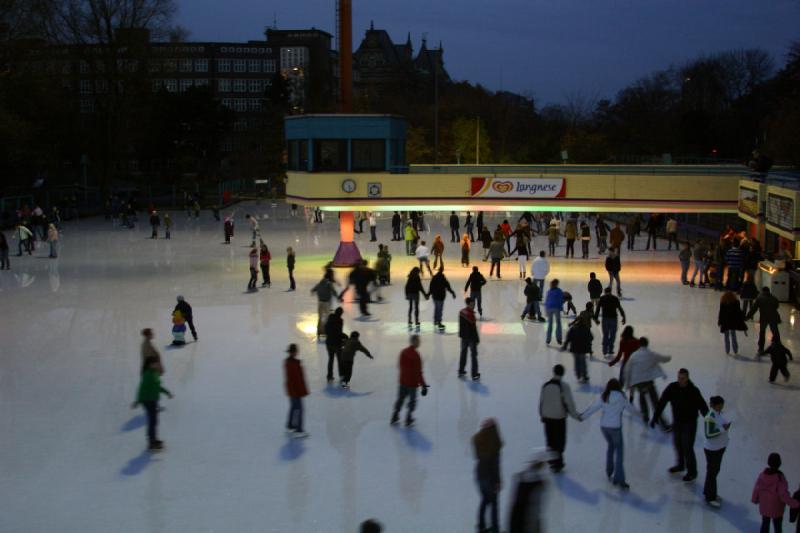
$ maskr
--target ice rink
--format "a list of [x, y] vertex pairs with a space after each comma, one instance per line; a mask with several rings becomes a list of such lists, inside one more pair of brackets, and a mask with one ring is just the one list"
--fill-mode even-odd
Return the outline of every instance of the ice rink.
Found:
[[[501, 522], [506, 528], [511, 478], [545, 441], [537, 410], [539, 391], [555, 363], [564, 363], [579, 411], [588, 406], [619, 371], [596, 359], [589, 364], [591, 385], [576, 384], [571, 356], [544, 344], [545, 326], [518, 320], [524, 301], [516, 260], [502, 263], [504, 281], [490, 281], [484, 290], [484, 321], [480, 323], [481, 383], [459, 381], [457, 320], [468, 270], [459, 265], [460, 249], [450, 242], [444, 214], [426, 217], [433, 230], [445, 239], [446, 273], [459, 297], [445, 304], [446, 335], [432, 332], [432, 301], [421, 302], [423, 362], [431, 394], [418, 400], [414, 429], [388, 426], [396, 391], [398, 353], [408, 342], [403, 284], [412, 263], [401, 242], [390, 242], [389, 213], [380, 217], [378, 240], [391, 246], [393, 284], [382, 291], [385, 302], [371, 307], [373, 321], [359, 321], [357, 304], [345, 302], [345, 332], [358, 330], [374, 361], [357, 354], [350, 392], [325, 384], [326, 350], [315, 341], [316, 299], [309, 291], [339, 243], [335, 214], [319, 226], [264, 203], [236, 205], [236, 235], [232, 245], [224, 246], [222, 226], [205, 211], [198, 222], [177, 211], [171, 240], [151, 240], [147, 223], [127, 231], [100, 217], [65, 224], [60, 258], [51, 261], [43, 248], [19, 259], [12, 239], [12, 271], [0, 271], [0, 532], [356, 532], [361, 521], [376, 517], [388, 532], [474, 532], [479, 495], [473, 478], [474, 462], [470, 440], [484, 417], [496, 417], [503, 440]], [[752, 487], [770, 452], [780, 451], [792, 493], [800, 482], [796, 384], [767, 384], [768, 361], [754, 362], [757, 331], [740, 340], [740, 357], [726, 356], [716, 320], [720, 293], [681, 286], [676, 252], [622, 252], [623, 306], [637, 334], [649, 336], [652, 350], [674, 356], [665, 368], [671, 380], [683, 365], [705, 397], [722, 394], [734, 423], [719, 479], [721, 510], [708, 509], [701, 497], [705, 466], [700, 425], [696, 447], [700, 477], [689, 485], [665, 472], [675, 461], [670, 437], [627, 415], [624, 422], [625, 464], [630, 492], [621, 494], [604, 476], [605, 448], [598, 415], [583, 423], [569, 419], [565, 472], [549, 478], [545, 520], [549, 531], [701, 532], [756, 531], [761, 521], [756, 506], [749, 503]], [[147, 452], [143, 411], [130, 409], [139, 380], [141, 328], [153, 327], [166, 370], [162, 383], [176, 395], [164, 400], [159, 433], [167, 448], [155, 456]], [[290, 342], [298, 343], [310, 391], [305, 403], [306, 440], [291, 440], [283, 433], [288, 406], [283, 387], [282, 362]], [[272, 253], [272, 288], [247, 294], [249, 230], [244, 213], [263, 215], [262, 234]], [[589, 270], [608, 280], [593, 244], [590, 261], [564, 259], [563, 241], [550, 271], [584, 308]], [[170, 316], [178, 293], [192, 304], [200, 341], [170, 350]], [[781, 332], [791, 350], [800, 346], [795, 309], [783, 304]], [[288, 292], [284, 250], [290, 245], [296, 248], [298, 292]], [[365, 226], [357, 244], [372, 262], [377, 250]], [[477, 248], [471, 257], [487, 277], [489, 264], [479, 261]], [[598, 328], [593, 326], [595, 354], [600, 353]], [[485, 220], [492, 228], [503, 219], [496, 215]], [[545, 238], [536, 237], [535, 250], [546, 248]]]

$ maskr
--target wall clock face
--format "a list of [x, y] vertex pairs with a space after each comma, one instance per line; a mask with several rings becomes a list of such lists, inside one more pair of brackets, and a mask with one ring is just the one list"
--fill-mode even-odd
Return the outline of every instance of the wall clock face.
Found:
[[356, 188], [356, 182], [351, 179], [347, 179], [342, 182], [342, 190], [347, 193], [352, 193]]

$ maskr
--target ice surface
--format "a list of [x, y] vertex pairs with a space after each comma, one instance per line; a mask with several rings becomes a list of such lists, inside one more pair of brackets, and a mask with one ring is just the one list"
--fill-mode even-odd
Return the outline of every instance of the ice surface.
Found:
[[[315, 343], [316, 301], [308, 292], [339, 243], [335, 215], [319, 226], [290, 218], [285, 206], [237, 205], [237, 233], [232, 245], [223, 245], [222, 226], [204, 212], [199, 222], [176, 211], [172, 240], [149, 240], [149, 227], [124, 230], [101, 218], [65, 224], [61, 258], [12, 257], [12, 272], [0, 272], [0, 502], [0, 532], [250, 532], [353, 532], [364, 518], [377, 517], [389, 532], [473, 532], [478, 501], [470, 439], [485, 416], [497, 417], [503, 440], [501, 516], [506, 523], [511, 477], [545, 440], [537, 411], [539, 389], [556, 362], [563, 362], [580, 410], [593, 401], [605, 381], [619, 372], [596, 360], [590, 363], [591, 386], [576, 386], [571, 356], [545, 346], [543, 326], [518, 321], [524, 299], [515, 261], [503, 263], [504, 281], [490, 281], [484, 292], [485, 322], [481, 322], [481, 384], [457, 380], [457, 312], [467, 271], [459, 265], [460, 249], [449, 241], [445, 218], [425, 217], [446, 238], [446, 273], [460, 297], [445, 304], [446, 335], [431, 331], [432, 302], [423, 302], [422, 354], [431, 394], [419, 399], [415, 429], [391, 428], [388, 423], [396, 391], [397, 355], [407, 342], [403, 279], [413, 262], [403, 254], [403, 243], [390, 243], [389, 215], [381, 216], [377, 235], [393, 252], [392, 286], [383, 290], [384, 304], [370, 306], [376, 322], [360, 322], [355, 303], [345, 303], [346, 331], [358, 330], [376, 360], [357, 355], [349, 393], [325, 385], [325, 347]], [[769, 452], [781, 451], [792, 491], [800, 480], [797, 458], [796, 385], [767, 385], [768, 362], [754, 363], [755, 335], [740, 339], [742, 357], [726, 357], [716, 322], [719, 293], [680, 286], [676, 253], [661, 251], [622, 253], [623, 304], [638, 334], [650, 336], [652, 349], [675, 356], [666, 367], [671, 379], [678, 368], [685, 365], [706, 397], [721, 393], [735, 422], [718, 481], [723, 507], [717, 512], [703, 505], [701, 492], [705, 466], [700, 435], [696, 447], [701, 477], [688, 486], [665, 473], [674, 460], [670, 437], [625, 417], [625, 467], [632, 491], [621, 495], [604, 476], [605, 445], [597, 416], [581, 424], [570, 419], [565, 473], [551, 480], [546, 518], [550, 531], [652, 531], [715, 532], [757, 529], [759, 516], [748, 497]], [[167, 450], [154, 456], [145, 452], [144, 414], [130, 409], [138, 381], [141, 328], [152, 326], [167, 369], [163, 384], [175, 393], [175, 400], [164, 399], [160, 430]], [[298, 342], [311, 394], [305, 401], [308, 440], [288, 440], [283, 431], [288, 404], [283, 391], [282, 358], [289, 342]], [[249, 230], [243, 218], [245, 211], [269, 216], [260, 223], [272, 253], [272, 288], [247, 295]], [[593, 249], [590, 261], [554, 259], [552, 270], [582, 309], [589, 270], [605, 273]], [[201, 341], [170, 350], [170, 314], [178, 293], [192, 303]], [[285, 248], [291, 244], [298, 253], [298, 292], [286, 292]], [[792, 350], [798, 346], [794, 309], [784, 304], [782, 332]], [[377, 248], [365, 232], [358, 240], [363, 255], [373, 259]], [[599, 331], [595, 329], [595, 352], [599, 352]]]

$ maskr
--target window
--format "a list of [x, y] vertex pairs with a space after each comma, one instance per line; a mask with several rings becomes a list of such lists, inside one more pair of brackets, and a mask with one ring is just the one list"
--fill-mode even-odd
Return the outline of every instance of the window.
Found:
[[205, 87], [209, 86], [209, 80], [207, 79], [195, 79], [194, 82], [194, 86], [197, 87]]
[[233, 109], [233, 100], [231, 99], [227, 99], [227, 98], [222, 100], [222, 105], [230, 109]]
[[166, 59], [163, 64], [163, 68], [164, 72], [174, 72], [176, 69], [176, 65], [177, 63], [175, 59]]
[[217, 81], [218, 87], [218, 92], [225, 93], [230, 92], [231, 90], [231, 80], [229, 79], [220, 79]]
[[153, 79], [152, 82], [152, 90], [153, 92], [157, 92], [160, 90], [163, 85], [163, 81], [158, 79]]
[[92, 82], [89, 80], [81, 80], [80, 83], [80, 94], [91, 94], [92, 92]]
[[261, 71], [261, 60], [249, 60], [248, 63], [248, 71], [252, 73], [260, 73]]
[[198, 72], [208, 72], [208, 60], [206, 59], [197, 59], [199, 60], [195, 60], [195, 65], [194, 63], [195, 71]]
[[294, 47], [292, 48], [281, 48], [280, 52], [281, 68], [287, 69], [297, 67], [305, 67], [307, 62], [308, 54], [308, 49], [305, 47]]
[[247, 121], [244, 119], [238, 119], [240, 120], [236, 120], [233, 124], [233, 130], [236, 131], [245, 131], [247, 128]]
[[[231, 61], [227, 59], [223, 59], [225, 60], [217, 60], [217, 71], [220, 72], [230, 72], [231, 70]], [[225, 51], [224, 47], [222, 51]]]
[[93, 100], [89, 99], [81, 99], [80, 102], [80, 112], [83, 113], [90, 113], [94, 111], [94, 104]]
[[139, 67], [138, 60], [133, 59], [135, 60], [129, 60], [126, 62], [127, 70], [128, 72], [133, 73], [137, 72], [138, 70], [138, 65]]
[[233, 82], [233, 88], [234, 92], [246, 92], [246, 81], [248, 80], [240, 79], [235, 79]]
[[180, 82], [180, 92], [184, 92], [193, 86], [193, 80], [191, 79], [181, 79]]
[[235, 99], [235, 105], [234, 107], [236, 112], [246, 112], [247, 110], [247, 99], [243, 99], [239, 98], [241, 99]]
[[164, 85], [168, 92], [177, 92], [177, 80], [173, 79], [166, 79], [168, 80], [164, 80]]
[[249, 92], [254, 93], [260, 93], [263, 91], [263, 87], [262, 80], [258, 79], [254, 79], [248, 80], [248, 88]]
[[95, 92], [98, 93], [104, 93], [106, 92], [108, 88], [108, 84], [106, 80], [96, 80], [95, 83]]
[[152, 60], [148, 62], [148, 72], [151, 73], [156, 73], [161, 71], [161, 62], [157, 60]]
[[246, 61], [242, 59], [236, 59], [238, 60], [234, 60], [234, 72], [240, 72], [238, 73], [246, 72]]
[[386, 170], [385, 165], [385, 140], [353, 140], [351, 145], [352, 147], [352, 171], [381, 171]]
[[70, 74], [71, 72], [71, 66], [69, 62], [64, 62], [62, 66], [62, 74]]
[[183, 59], [179, 61], [179, 68], [180, 72], [192, 72], [193, 61], [190, 59]]
[[267, 73], [274, 73], [276, 70], [276, 63], [274, 59], [270, 59], [268, 60], [264, 60], [263, 63], [263, 71]]
[[221, 151], [225, 153], [231, 153], [233, 150], [233, 145], [232, 141], [224, 141], [221, 146]]
[[83, 60], [81, 60], [79, 64], [80, 73], [85, 74], [89, 72], [89, 66], [87, 62]]
[[315, 169], [313, 170], [320, 171], [346, 171], [346, 141], [341, 139], [313, 140]]
[[258, 112], [262, 110], [262, 103], [261, 99], [255, 98], [250, 98], [252, 99], [248, 99], [248, 110], [252, 112]]

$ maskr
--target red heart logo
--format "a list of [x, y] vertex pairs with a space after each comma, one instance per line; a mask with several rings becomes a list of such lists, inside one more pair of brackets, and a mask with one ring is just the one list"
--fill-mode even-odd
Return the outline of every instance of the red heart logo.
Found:
[[501, 182], [493, 182], [492, 187], [497, 193], [505, 193], [511, 191], [513, 188], [513, 183], [509, 181], [505, 181]]

